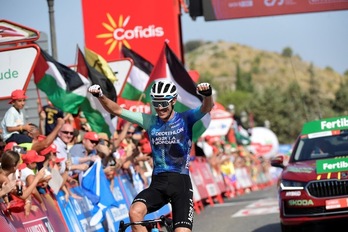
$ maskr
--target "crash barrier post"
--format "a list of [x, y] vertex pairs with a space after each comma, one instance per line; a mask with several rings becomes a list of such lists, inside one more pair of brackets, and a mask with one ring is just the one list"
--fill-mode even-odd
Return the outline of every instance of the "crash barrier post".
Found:
[[[229, 184], [225, 179], [225, 177], [221, 171], [219, 172], [218, 173], [215, 169], [211, 168], [209, 164], [207, 162], [208, 168], [209, 166], [211, 170], [215, 181], [217, 185], [220, 190], [221, 194], [222, 195], [226, 197], [231, 198], [233, 195], [233, 190]], [[221, 203], [223, 203], [222, 201]]]
[[227, 185], [226, 190], [225, 196], [228, 198], [232, 198], [236, 196], [236, 188], [235, 186], [236, 182], [236, 178], [232, 179], [226, 175], [223, 174], [224, 182]]
[[241, 195], [247, 192], [251, 191], [251, 189], [253, 185], [251, 178], [246, 167], [241, 167], [243, 168], [236, 168], [235, 171], [237, 182], [237, 192], [240, 196]]
[[201, 214], [200, 213], [204, 208], [204, 207], [201, 196], [194, 181], [193, 180], [191, 172], [190, 175], [191, 180], [192, 184], [193, 192], [193, 197], [194, 209], [197, 214]]

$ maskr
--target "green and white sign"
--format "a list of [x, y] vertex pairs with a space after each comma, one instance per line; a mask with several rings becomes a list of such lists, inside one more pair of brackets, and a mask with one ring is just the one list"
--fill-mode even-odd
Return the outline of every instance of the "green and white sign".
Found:
[[[309, 122], [305, 124], [304, 125], [302, 131], [302, 135], [313, 135], [310, 137], [317, 137], [330, 135], [335, 133], [331, 131], [347, 130], [348, 128], [348, 116], [342, 116], [340, 117], [330, 118], [319, 120]], [[317, 134], [317, 136], [314, 135]]]
[[5, 99], [10, 98], [12, 91], [16, 89], [21, 89], [26, 90], [28, 84], [30, 79], [40, 51], [40, 49], [36, 44], [27, 45], [15, 47], [11, 47], [4, 49], [0, 49], [0, 99]]
[[320, 174], [333, 172], [348, 171], [348, 158], [341, 158], [337, 159], [331, 159], [317, 160], [316, 162], [316, 166], [317, 174]]

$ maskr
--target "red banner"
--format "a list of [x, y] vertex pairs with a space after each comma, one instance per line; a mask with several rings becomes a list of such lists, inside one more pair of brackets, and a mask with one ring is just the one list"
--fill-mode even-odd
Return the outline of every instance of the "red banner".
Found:
[[203, 0], [203, 6], [204, 16], [206, 21], [227, 19], [246, 18], [264, 16], [278, 15], [302, 13], [315, 12], [327, 11], [342, 10], [348, 10], [348, 0], [276, 0]]
[[182, 58], [181, 49], [181, 39], [179, 21], [179, 16], [180, 12], [179, 1], [165, 1], [151, 0], [141, 1], [103, 0], [96, 1], [90, 0], [84, 0], [82, 3], [85, 41], [86, 47], [96, 52], [109, 62], [120, 58], [120, 48], [124, 45], [135, 51], [153, 64], [157, 61], [160, 52], [163, 45], [164, 41], [168, 40], [171, 47], [178, 57]]

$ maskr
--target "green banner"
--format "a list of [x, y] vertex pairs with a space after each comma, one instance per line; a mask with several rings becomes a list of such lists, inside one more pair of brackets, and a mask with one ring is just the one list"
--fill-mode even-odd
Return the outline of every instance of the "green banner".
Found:
[[317, 160], [316, 162], [316, 166], [317, 174], [320, 174], [334, 172], [347, 171], [348, 169], [348, 158], [340, 158], [338, 159], [331, 159]]
[[322, 132], [326, 131], [341, 130], [347, 130], [348, 128], [348, 116], [343, 116], [341, 117], [331, 118], [313, 121], [307, 123], [303, 126], [301, 135], [302, 134], [306, 134]]

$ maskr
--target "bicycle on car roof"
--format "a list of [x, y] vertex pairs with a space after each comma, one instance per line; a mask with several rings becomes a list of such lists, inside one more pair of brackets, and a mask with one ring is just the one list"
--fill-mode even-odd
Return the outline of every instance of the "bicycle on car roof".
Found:
[[146, 227], [148, 231], [149, 232], [174, 232], [172, 221], [171, 219], [163, 215], [160, 218], [156, 219], [145, 220], [141, 221], [125, 223], [122, 219], [119, 224], [119, 228], [118, 232], [126, 232], [126, 229], [131, 226], [136, 225], [141, 225]]

